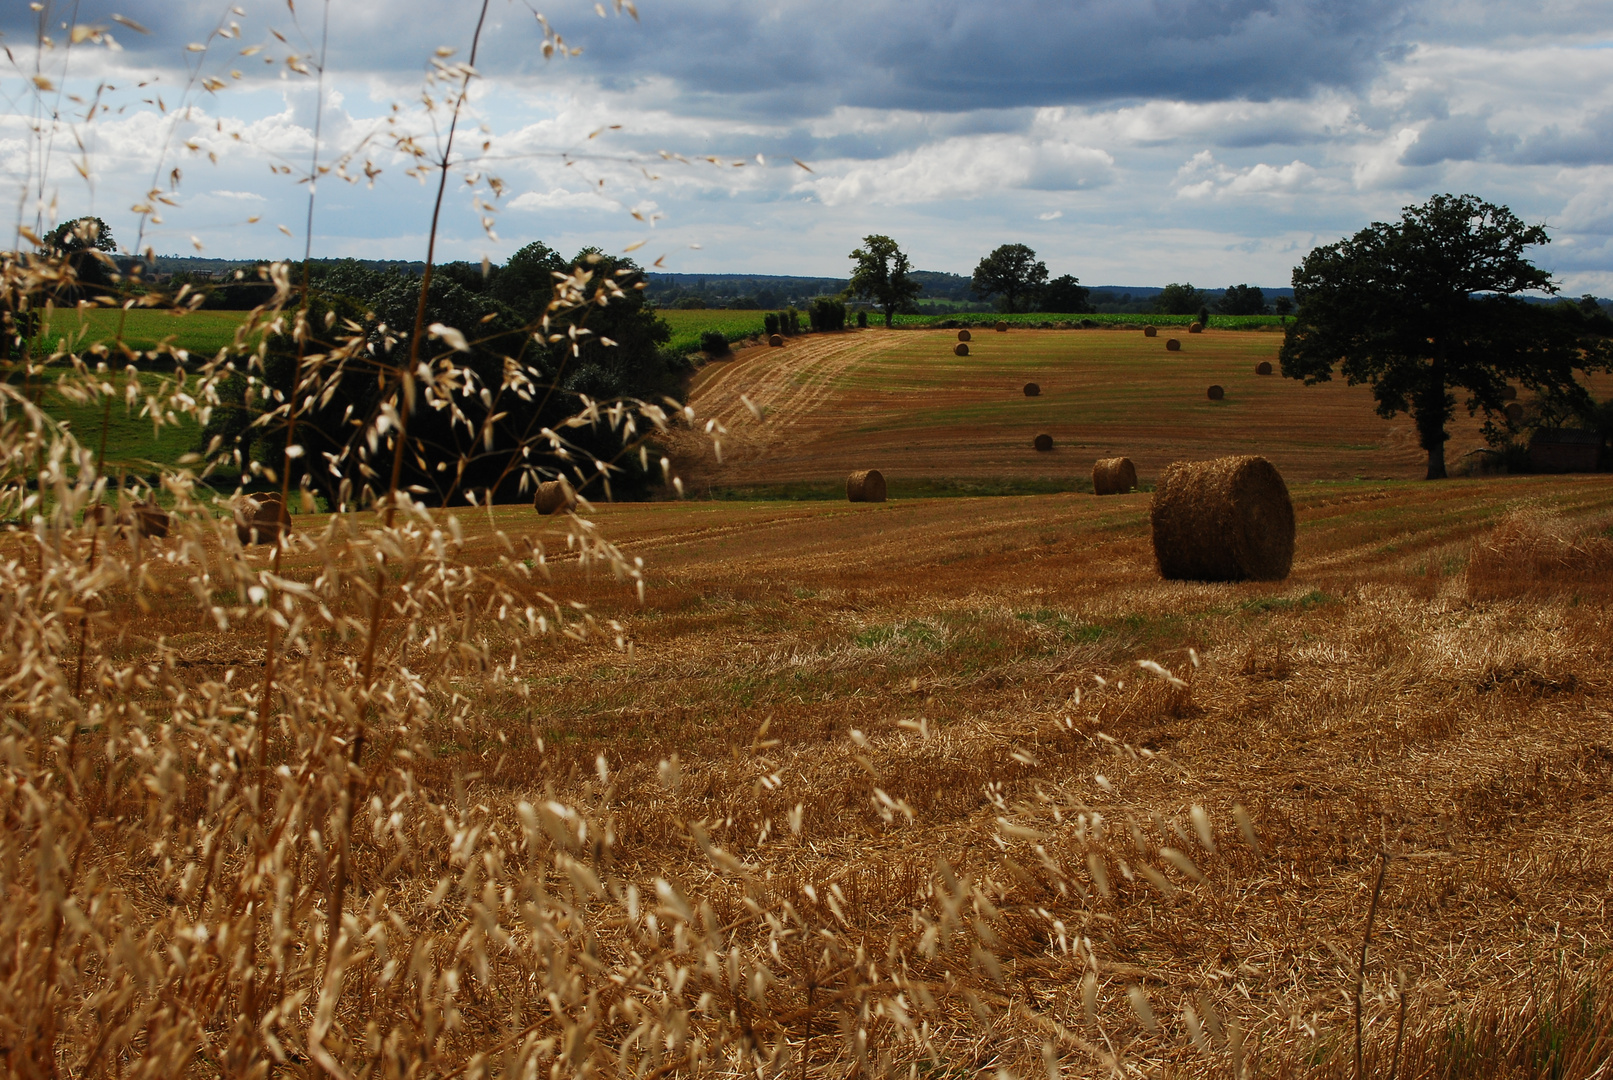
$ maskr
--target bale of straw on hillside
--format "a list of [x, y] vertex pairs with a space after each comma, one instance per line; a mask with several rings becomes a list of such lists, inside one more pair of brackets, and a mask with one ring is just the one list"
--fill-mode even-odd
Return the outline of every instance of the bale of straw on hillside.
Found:
[[1157, 328], [1151, 325], [1146, 325], [1143, 330], [1144, 336], [1150, 338], [1157, 336]]
[[1051, 435], [1043, 433], [1036, 436], [1033, 441], [1034, 450], [1041, 452], [1050, 452], [1053, 448], [1053, 440]]
[[1219, 401], [1224, 399], [1224, 388], [1218, 384], [1212, 384], [1207, 391], [1207, 398], [1212, 401]]
[[1511, 385], [1507, 385], [1503, 387], [1500, 395], [1502, 400], [1510, 401], [1516, 399], [1518, 395], [1517, 388]]
[[1504, 411], [1505, 416], [1508, 421], [1515, 424], [1521, 422], [1524, 416], [1524, 410], [1523, 406], [1515, 401], [1506, 405]]
[[996, 332], [1005, 333], [1009, 330], [1009, 325], [1007, 321], [999, 321], [995, 326]]
[[958, 356], [965, 356], [969, 355], [969, 344], [959, 341], [954, 347], [954, 353]]
[[1026, 384], [1023, 389], [1025, 396], [1030, 397], [1039, 396], [1040, 392], [1039, 384], [1031, 382]]
[[569, 511], [575, 508], [577, 499], [574, 490], [562, 480], [539, 482], [534, 500], [534, 509], [540, 514], [549, 515], [562, 511]]
[[848, 502], [885, 502], [887, 493], [885, 479], [878, 470], [862, 470], [853, 472], [848, 476], [847, 487]]
[[1273, 367], [1271, 363], [1267, 361], [1263, 361], [1255, 366], [1255, 373], [1260, 376], [1269, 376], [1273, 374]]
[[291, 526], [289, 514], [278, 492], [268, 492], [247, 497], [235, 505], [234, 520], [238, 539], [241, 544], [270, 543], [279, 543], [284, 536], [289, 534]]
[[1112, 495], [1128, 493], [1137, 487], [1137, 477], [1134, 464], [1128, 457], [1116, 457], [1096, 460], [1091, 473], [1095, 495]]
[[1188, 332], [1191, 334], [1198, 334], [1203, 332], [1204, 328], [1203, 324], [1195, 322], [1189, 325]]
[[1288, 577], [1294, 552], [1295, 520], [1291, 498], [1283, 479], [1267, 459], [1258, 456], [1232, 456], [1206, 461], [1172, 463], [1161, 473], [1152, 499], [1151, 516], [1154, 551], [1160, 574], [1167, 579], [1214, 581], [1256, 580], [1275, 581]]
[[961, 342], [968, 342], [973, 338], [970, 330], [966, 328], [964, 329], [960, 329], [957, 334], [957, 340]]
[[769, 336], [768, 342], [771, 347], [779, 347], [783, 345], [784, 341], [781, 335], [777, 334], [774, 334]]
[[1167, 351], [1178, 352], [1181, 348], [1181, 344], [1179, 340], [1174, 338], [1169, 338], [1165, 343]]
[[171, 522], [170, 516], [152, 500], [143, 500], [134, 504], [130, 517], [130, 522], [138, 531], [141, 536], [149, 538], [165, 538], [168, 534]]

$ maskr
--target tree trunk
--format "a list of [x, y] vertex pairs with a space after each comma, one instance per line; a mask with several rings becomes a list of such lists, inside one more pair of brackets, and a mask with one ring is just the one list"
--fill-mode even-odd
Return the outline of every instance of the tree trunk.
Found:
[[1419, 431], [1421, 447], [1428, 453], [1426, 480], [1446, 480], [1445, 445], [1449, 437], [1445, 426], [1454, 403], [1447, 393], [1444, 376], [1443, 347], [1441, 343], [1430, 367], [1426, 383], [1416, 404], [1416, 421]]
[[892, 328], [893, 322], [894, 308], [887, 306], [884, 312], [885, 328]]

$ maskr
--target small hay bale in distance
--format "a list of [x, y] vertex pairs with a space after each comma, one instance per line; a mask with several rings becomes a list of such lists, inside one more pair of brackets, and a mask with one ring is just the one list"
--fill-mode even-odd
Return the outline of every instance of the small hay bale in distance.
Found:
[[1092, 474], [1094, 493], [1100, 496], [1125, 494], [1137, 488], [1137, 476], [1134, 464], [1129, 458], [1123, 457], [1097, 459], [1094, 464]]
[[777, 333], [769, 336], [768, 342], [771, 347], [781, 347], [784, 343], [783, 337]]
[[1035, 397], [1040, 395], [1040, 385], [1034, 382], [1030, 382], [1024, 385], [1023, 391], [1025, 396], [1030, 397]]
[[1255, 373], [1259, 376], [1269, 376], [1273, 374], [1273, 367], [1271, 363], [1267, 361], [1263, 361], [1255, 366]]
[[1504, 414], [1508, 421], [1515, 424], [1521, 422], [1524, 416], [1524, 410], [1523, 406], [1515, 401], [1505, 405]]
[[1157, 337], [1157, 328], [1151, 325], [1146, 325], [1143, 329], [1144, 336], [1150, 338]]
[[1053, 440], [1051, 435], [1043, 433], [1036, 436], [1033, 441], [1033, 446], [1036, 451], [1041, 452], [1050, 452], [1053, 448]]
[[957, 334], [957, 340], [961, 342], [968, 342], [973, 338], [970, 330], [966, 328], [964, 329], [960, 329]]
[[1198, 334], [1204, 332], [1204, 325], [1196, 322], [1189, 325], [1188, 332], [1191, 334]]
[[264, 543], [271, 544], [279, 543], [291, 530], [290, 516], [278, 492], [270, 492], [247, 497], [237, 504], [235, 511], [235, 524], [238, 541], [243, 545]]
[[576, 496], [574, 490], [560, 480], [539, 482], [534, 499], [534, 508], [539, 514], [549, 515], [562, 511], [570, 511], [576, 507]]
[[1225, 395], [1224, 388], [1218, 384], [1212, 384], [1207, 391], [1207, 398], [1212, 401], [1218, 401], [1223, 400]]
[[170, 516], [152, 500], [143, 500], [134, 504], [130, 515], [121, 515], [132, 519], [129, 523], [135, 526], [141, 536], [149, 538], [166, 538], [169, 532], [171, 521]]
[[1294, 551], [1295, 519], [1290, 494], [1280, 474], [1267, 459], [1257, 456], [1231, 456], [1205, 461], [1172, 463], [1161, 473], [1151, 503], [1151, 522], [1155, 557], [1161, 577], [1172, 580], [1225, 581], [1251, 580], [1280, 581], [1289, 575]]
[[954, 347], [953, 351], [956, 356], [968, 356], [970, 351], [967, 343], [960, 341]]
[[1180, 351], [1181, 347], [1181, 344], [1179, 340], [1174, 338], [1169, 338], [1165, 343], [1167, 351], [1176, 352]]
[[996, 331], [1000, 333], [1006, 333], [1009, 329], [1009, 325], [1007, 321], [998, 321], [995, 327]]
[[849, 502], [874, 502], [881, 503], [886, 501], [887, 491], [886, 482], [881, 472], [877, 470], [863, 470], [852, 472], [847, 478], [847, 497]]

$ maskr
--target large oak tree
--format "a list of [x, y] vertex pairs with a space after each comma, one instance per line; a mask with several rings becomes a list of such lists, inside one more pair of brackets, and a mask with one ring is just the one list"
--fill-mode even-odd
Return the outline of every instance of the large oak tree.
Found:
[[1444, 479], [1447, 426], [1456, 406], [1455, 390], [1464, 390], [1470, 415], [1483, 409], [1493, 432], [1505, 406], [1504, 391], [1510, 382], [1556, 401], [1591, 404], [1578, 374], [1610, 366], [1609, 340], [1584, 320], [1567, 319], [1552, 306], [1528, 303], [1514, 295], [1529, 290], [1557, 292], [1552, 276], [1526, 259], [1525, 249], [1550, 242], [1543, 226], [1527, 226], [1508, 209], [1471, 196], [1438, 195], [1421, 205], [1406, 207], [1399, 223], [1374, 223], [1349, 238], [1312, 251], [1292, 275], [1299, 310], [1280, 351], [1283, 375], [1313, 384], [1330, 380], [1337, 367], [1350, 384], [1371, 383], [1379, 414], [1387, 418], [1406, 411], [1413, 419], [1428, 457], [1427, 479]]
[[894, 314], [909, 309], [922, 291], [922, 285], [910, 278], [911, 266], [907, 256], [890, 237], [875, 234], [864, 237], [863, 246], [854, 250], [849, 256], [856, 264], [847, 291], [847, 295], [868, 299], [882, 309], [887, 327], [891, 326]]
[[1035, 251], [1024, 244], [1004, 244], [982, 259], [975, 269], [971, 282], [971, 290], [984, 299], [1000, 295], [999, 305], [1005, 313], [1028, 311], [1049, 279], [1046, 264], [1037, 260]]

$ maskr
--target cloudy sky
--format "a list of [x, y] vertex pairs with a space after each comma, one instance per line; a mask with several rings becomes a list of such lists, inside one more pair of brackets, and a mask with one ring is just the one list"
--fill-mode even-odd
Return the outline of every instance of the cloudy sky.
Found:
[[[1007, 241], [1031, 244], [1053, 270], [1096, 284], [1285, 285], [1302, 254], [1437, 192], [1472, 192], [1549, 226], [1554, 243], [1535, 253], [1571, 293], [1613, 294], [1613, 5], [1603, 0], [907, 0], [640, 0], [637, 19], [572, 0], [536, 9], [523, 0], [490, 0], [440, 229], [439, 258], [500, 259], [535, 238], [568, 252], [593, 243], [680, 271], [844, 275], [849, 251], [870, 231], [893, 235], [921, 268], [968, 273], [982, 254]], [[357, 178], [322, 177], [314, 201], [312, 252], [325, 256], [423, 258], [435, 189], [410, 172], [439, 153], [447, 113], [421, 104], [448, 87], [430, 73], [468, 59], [479, 0], [237, 0], [51, 0], [36, 15], [19, 0], [0, 6], [9, 66], [0, 80], [0, 178], [23, 225], [43, 216], [102, 215], [126, 247], [141, 233], [135, 207], [155, 185], [171, 198], [141, 239], [164, 255], [299, 256], [303, 249], [316, 117], [319, 161]], [[545, 60], [538, 10], [579, 55]], [[110, 31], [74, 44], [67, 23]], [[323, 109], [315, 75], [325, 39]], [[41, 21], [55, 47], [38, 50]]]

